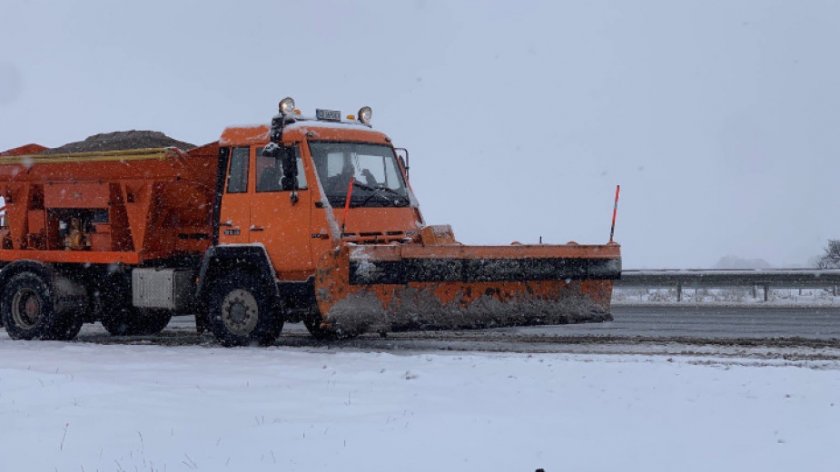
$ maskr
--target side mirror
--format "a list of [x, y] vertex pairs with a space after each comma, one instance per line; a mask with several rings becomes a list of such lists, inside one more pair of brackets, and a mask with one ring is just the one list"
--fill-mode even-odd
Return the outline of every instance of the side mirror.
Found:
[[404, 169], [406, 180], [409, 180], [409, 153], [407, 149], [403, 148], [395, 148], [395, 152], [397, 156], [399, 162], [403, 169]]
[[283, 190], [291, 190], [293, 191], [298, 189], [298, 173], [296, 152], [294, 147], [284, 147], [281, 151], [283, 174], [281, 185]]

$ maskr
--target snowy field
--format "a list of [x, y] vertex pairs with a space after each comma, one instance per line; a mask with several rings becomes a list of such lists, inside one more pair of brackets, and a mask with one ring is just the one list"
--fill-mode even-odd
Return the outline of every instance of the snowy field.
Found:
[[657, 470], [780, 470], [838, 470], [840, 466], [840, 363], [796, 363], [732, 358], [565, 354], [402, 354], [287, 347], [230, 349], [200, 346], [177, 347], [44, 342], [13, 342], [0, 336], [0, 471], [79, 471], [302, 470], [426, 471], [433, 470], [518, 471]]

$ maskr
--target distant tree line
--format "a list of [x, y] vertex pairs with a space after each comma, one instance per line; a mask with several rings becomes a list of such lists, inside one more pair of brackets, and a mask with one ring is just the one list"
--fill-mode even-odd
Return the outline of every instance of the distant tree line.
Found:
[[817, 267], [821, 269], [840, 269], [840, 240], [829, 240], [822, 256], [820, 256], [817, 262]]

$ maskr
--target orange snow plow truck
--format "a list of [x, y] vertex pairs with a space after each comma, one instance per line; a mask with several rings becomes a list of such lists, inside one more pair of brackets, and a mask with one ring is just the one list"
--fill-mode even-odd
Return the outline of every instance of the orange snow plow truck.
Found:
[[195, 315], [198, 332], [209, 329], [223, 345], [270, 344], [278, 337], [285, 322], [303, 322], [315, 338], [332, 339], [373, 331], [468, 328], [567, 323], [608, 320], [613, 280], [621, 277], [620, 245], [549, 245], [467, 246], [457, 242], [449, 226], [427, 226], [408, 181], [408, 151], [394, 148], [388, 136], [371, 128], [369, 106], [345, 117], [335, 110], [316, 110], [316, 117], [304, 118], [287, 97], [269, 125], [227, 128], [217, 142], [185, 150], [173, 147], [59, 153], [34, 144], [0, 153], [0, 193], [6, 206], [0, 229], [0, 316], [12, 339], [73, 339], [84, 322], [100, 321], [112, 335], [157, 334], [174, 315]]

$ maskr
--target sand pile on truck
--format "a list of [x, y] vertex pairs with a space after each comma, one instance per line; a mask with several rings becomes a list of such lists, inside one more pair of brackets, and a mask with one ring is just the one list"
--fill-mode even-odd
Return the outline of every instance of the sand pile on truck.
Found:
[[68, 143], [62, 146], [43, 151], [42, 154], [58, 154], [88, 152], [113, 151], [136, 149], [174, 147], [184, 150], [188, 150], [196, 147], [195, 145], [172, 138], [159, 131], [141, 130], [130, 130], [96, 134], [81, 141]]

